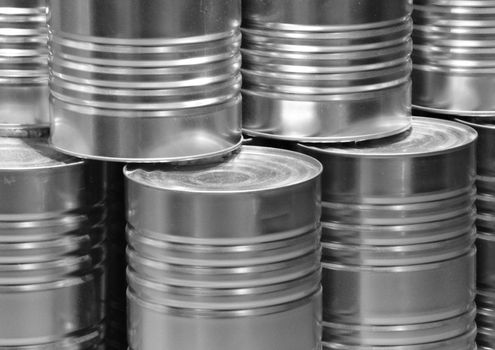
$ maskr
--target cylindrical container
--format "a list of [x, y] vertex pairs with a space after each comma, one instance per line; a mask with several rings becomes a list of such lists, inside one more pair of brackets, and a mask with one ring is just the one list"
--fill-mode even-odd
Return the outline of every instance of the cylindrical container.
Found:
[[477, 302], [479, 307], [477, 317], [478, 329], [477, 342], [482, 349], [491, 350], [495, 349], [495, 143], [495, 125], [480, 118], [459, 120], [476, 130], [479, 135], [477, 145], [477, 169], [476, 186], [478, 191], [476, 204], [477, 208], [477, 239], [476, 243], [477, 249], [477, 287], [478, 291]]
[[446, 1], [442, 0], [415, 0], [413, 13], [414, 25], [413, 37], [414, 49], [412, 57], [414, 66], [412, 75], [413, 85], [412, 103], [415, 108], [436, 113], [465, 116], [491, 116], [495, 114], [495, 102], [492, 97], [495, 93], [495, 3], [490, 0], [469, 1], [459, 0]]
[[322, 166], [315, 160], [299, 153], [260, 147], [244, 146], [240, 152], [224, 162], [180, 167], [164, 166], [127, 166], [125, 170], [127, 181], [127, 233], [129, 336], [130, 350], [150, 350], [158, 348], [191, 349], [201, 344], [202, 350], [261, 349], [279, 350], [296, 349], [319, 349], [321, 336], [320, 233], [319, 223], [320, 209], [320, 192], [319, 177]]
[[241, 145], [240, 48], [240, 0], [173, 1], [169, 0], [149, 0], [144, 3], [131, 0], [49, 0], [50, 67], [52, 136], [51, 140], [55, 147], [66, 153], [101, 160], [145, 162], [165, 162], [209, 157], [229, 153]]
[[323, 341], [327, 349], [457, 349], [471, 349], [474, 345], [475, 247], [474, 209], [475, 151], [476, 131], [460, 123], [424, 118], [413, 118], [412, 130], [389, 139], [322, 146], [299, 145], [300, 150], [323, 162], [322, 191]]
[[103, 226], [104, 217], [101, 168], [97, 165], [64, 155], [53, 150], [43, 139], [0, 138], [0, 196], [2, 200], [0, 204], [0, 308], [1, 312], [0, 347], [11, 349], [96, 349], [103, 336], [104, 259], [106, 254], [103, 244], [105, 233]]
[[248, 135], [305, 142], [331, 142], [354, 141], [379, 138], [402, 132], [410, 127], [410, 79], [411, 66], [410, 55], [412, 48], [410, 36], [412, 28], [410, 0], [252, 0], [243, 2], [243, 128]]
[[46, 0], [0, 0], [0, 128], [47, 128], [49, 123], [48, 104], [48, 56], [46, 15], [47, 7]]
[[107, 285], [108, 285], [106, 297], [106, 324], [105, 345], [107, 350], [122, 350], [127, 349], [126, 296], [126, 269], [125, 250], [126, 244], [125, 229], [126, 225], [125, 210], [125, 196], [123, 168], [125, 164], [121, 163], [113, 163], [105, 162], [106, 178], [106, 203], [107, 215], [106, 219], [108, 255], [107, 260]]

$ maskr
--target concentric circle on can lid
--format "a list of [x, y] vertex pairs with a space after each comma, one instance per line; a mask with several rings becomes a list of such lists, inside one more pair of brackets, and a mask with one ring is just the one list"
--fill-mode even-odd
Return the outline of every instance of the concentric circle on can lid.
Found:
[[51, 168], [64, 166], [83, 162], [82, 160], [66, 155], [55, 150], [47, 143], [45, 139], [9, 138], [0, 137], [0, 170], [24, 170], [46, 168]]
[[316, 160], [300, 153], [272, 148], [251, 146], [244, 146], [240, 151], [222, 163], [183, 166], [181, 167], [165, 165], [147, 166], [149, 165], [127, 166], [125, 170], [126, 177], [141, 184], [156, 188], [181, 192], [232, 193], [262, 191], [286, 187], [312, 180], [322, 173], [322, 165]]
[[316, 151], [360, 157], [385, 157], [408, 156], [417, 156], [430, 155], [447, 152], [460, 148], [473, 143], [477, 137], [476, 131], [470, 127], [457, 122], [430, 118], [414, 117], [412, 121], [412, 127], [409, 131], [391, 138], [353, 143], [338, 144], [334, 144], [326, 146], [321, 145], [317, 146], [299, 145], [304, 149], [310, 149]]

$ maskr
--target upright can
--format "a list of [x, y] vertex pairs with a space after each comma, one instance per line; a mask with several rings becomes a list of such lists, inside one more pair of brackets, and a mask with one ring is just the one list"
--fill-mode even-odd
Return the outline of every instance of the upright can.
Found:
[[414, 25], [413, 38], [414, 44], [413, 59], [414, 67], [412, 75], [413, 85], [412, 103], [414, 107], [429, 112], [462, 116], [493, 116], [495, 112], [495, 50], [495, 3], [490, 0], [469, 1], [457, 0], [446, 1], [442, 0], [414, 0], [414, 9], [413, 13]]
[[410, 16], [411, 0], [250, 0], [243, 2], [243, 122], [243, 128], [248, 135], [304, 142], [334, 142], [355, 141], [385, 137], [407, 130], [410, 126], [410, 73], [412, 68], [410, 59], [412, 22]]
[[125, 172], [127, 180], [127, 235], [129, 335], [130, 350], [191, 349], [200, 344], [202, 350], [261, 349], [279, 350], [296, 349], [319, 349], [321, 332], [320, 239], [320, 192], [319, 179], [321, 164], [309, 157], [298, 153], [268, 148], [244, 146], [239, 153], [221, 163], [187, 166], [183, 167], [127, 166]]
[[92, 159], [129, 162], [166, 162], [218, 156], [231, 152], [241, 145], [240, 74], [240, 0], [149, 0], [145, 1], [125, 0], [49, 0], [50, 84], [51, 88], [50, 107], [52, 126], [51, 141], [56, 148], [66, 153]]
[[47, 5], [45, 0], [0, 0], [0, 129], [13, 128], [27, 130], [35, 128], [48, 128], [49, 124], [48, 103], [49, 90], [48, 85], [48, 36], [46, 20]]
[[477, 239], [476, 243], [477, 249], [477, 305], [478, 309], [477, 318], [478, 333], [477, 338], [477, 344], [485, 350], [495, 350], [495, 125], [485, 122], [479, 118], [462, 120], [461, 122], [475, 129], [479, 135], [477, 146], [477, 199], [476, 203], [477, 209]]
[[0, 349], [32, 349], [97, 350], [103, 338], [104, 267], [105, 251], [103, 244], [105, 237], [101, 167], [57, 152], [42, 139], [0, 138], [0, 261]]
[[323, 162], [322, 189], [323, 347], [327, 350], [354, 349], [448, 350], [453, 349], [475, 349], [476, 327], [474, 321], [475, 313], [475, 209], [475, 151], [476, 131], [460, 123], [424, 118], [413, 118], [413, 125], [410, 131], [393, 138], [349, 144], [318, 146], [300, 145], [300, 150]]

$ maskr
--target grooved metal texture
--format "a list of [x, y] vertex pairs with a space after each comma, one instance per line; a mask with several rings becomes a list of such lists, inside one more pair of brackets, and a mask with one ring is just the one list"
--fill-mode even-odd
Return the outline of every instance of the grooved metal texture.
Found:
[[303, 349], [317, 350], [320, 346], [321, 298], [319, 177], [322, 166], [312, 158], [293, 152], [257, 147], [244, 146], [240, 152], [219, 163], [175, 167], [134, 165], [125, 167], [127, 190], [127, 235], [129, 335], [130, 350], [154, 350], [158, 348], [187, 349], [200, 345], [202, 350]]
[[240, 47], [240, 0], [173, 1], [153, 0], [142, 2], [131, 0], [50, 0], [49, 34], [52, 135], [51, 140], [55, 147], [67, 153], [91, 159], [131, 162], [166, 162], [218, 156], [234, 151], [241, 144]]
[[412, 43], [410, 37], [412, 29], [410, 0], [318, 0], [314, 1], [296, 0], [252, 0], [243, 2], [243, 20], [242, 24], [243, 40], [243, 128], [247, 135], [304, 142], [332, 142], [355, 141], [385, 137], [407, 130], [410, 126], [410, 80]]
[[475, 304], [475, 208], [475, 131], [459, 123], [425, 118], [413, 118], [412, 130], [392, 138], [351, 144], [317, 146], [299, 145], [301, 151], [318, 159], [324, 166], [322, 177], [322, 229], [323, 349], [396, 350], [472, 350], [476, 349]]

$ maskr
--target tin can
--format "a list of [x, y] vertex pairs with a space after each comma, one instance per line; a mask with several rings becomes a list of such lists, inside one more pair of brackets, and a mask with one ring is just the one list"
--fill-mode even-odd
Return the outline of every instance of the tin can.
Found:
[[48, 102], [49, 91], [48, 86], [48, 34], [46, 22], [47, 5], [45, 0], [0, 0], [0, 7], [0, 107], [0, 129], [16, 128], [21, 130], [34, 128], [45, 129], [49, 127]]
[[98, 166], [56, 152], [42, 139], [0, 138], [0, 195], [3, 199], [0, 208], [0, 307], [3, 320], [0, 329], [0, 347], [16, 349], [20, 348], [47, 349], [96, 349], [103, 337], [104, 263], [106, 253], [103, 243], [106, 234], [102, 225], [104, 217], [103, 195], [100, 190], [101, 174], [96, 173]]
[[321, 146], [299, 144], [299, 149], [321, 161], [324, 167], [322, 178], [322, 264], [324, 349], [473, 349], [476, 330], [474, 323], [475, 271], [475, 178], [475, 153], [477, 133], [471, 128], [456, 122], [414, 117], [411, 131], [387, 139]]
[[477, 343], [483, 349], [495, 349], [495, 339], [494, 335], [495, 327], [495, 261], [493, 257], [495, 252], [495, 151], [493, 138], [495, 134], [495, 126], [481, 118], [466, 118], [459, 121], [475, 129], [479, 135], [477, 145], [477, 172], [476, 185], [478, 192], [476, 204], [477, 208], [477, 239], [476, 243], [477, 249], [477, 294], [478, 311], [477, 320], [478, 328]]
[[126, 166], [125, 171], [127, 187], [127, 261], [130, 348], [134, 350], [151, 350], [157, 347], [184, 349], [200, 344], [204, 350], [251, 349], [319, 349], [321, 334], [320, 200], [319, 176], [322, 168], [316, 160], [298, 153], [262, 147], [244, 146], [241, 151], [223, 162], [191, 165], [181, 167], [167, 166]]
[[243, 3], [243, 126], [247, 135], [304, 142], [341, 142], [381, 138], [402, 132], [410, 128], [410, 73], [412, 68], [410, 59], [412, 22], [410, 18], [411, 4], [410, 0], [319, 0], [310, 2], [302, 0], [252, 0]]
[[495, 103], [492, 97], [495, 92], [495, 75], [493, 71], [495, 64], [495, 56], [494, 52], [495, 42], [494, 27], [495, 15], [495, 5], [491, 0], [472, 1], [414, 0], [413, 20], [415, 24], [413, 33], [414, 49], [412, 57], [414, 65], [412, 76], [413, 84], [412, 102], [415, 108], [435, 113], [463, 116], [492, 116], [495, 112]]
[[93, 0], [82, 3], [77, 0], [50, 0], [50, 67], [52, 135], [51, 140], [55, 147], [66, 153], [99, 160], [131, 162], [168, 162], [217, 156], [231, 152], [241, 145], [240, 106], [240, 0], [174, 1], [150, 0], [145, 5], [131, 0]]

